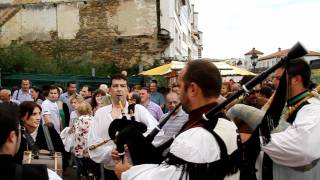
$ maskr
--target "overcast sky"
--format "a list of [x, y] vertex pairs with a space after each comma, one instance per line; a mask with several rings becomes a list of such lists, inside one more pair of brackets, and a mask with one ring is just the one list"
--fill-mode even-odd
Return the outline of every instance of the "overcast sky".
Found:
[[309, 50], [313, 50], [320, 51], [320, 0], [222, 0], [190, 0], [195, 6], [195, 10], [199, 12], [199, 28], [203, 33], [203, 57], [216, 58], [243, 58], [245, 53], [254, 47], [258, 50], [262, 51], [265, 55], [275, 52], [279, 48], [286, 49], [291, 47], [295, 42], [299, 41]]

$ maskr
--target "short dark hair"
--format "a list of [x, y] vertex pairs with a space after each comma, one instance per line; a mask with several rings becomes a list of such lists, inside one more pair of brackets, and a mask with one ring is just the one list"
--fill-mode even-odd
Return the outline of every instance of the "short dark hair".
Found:
[[308, 63], [302, 58], [299, 58], [291, 60], [287, 63], [287, 73], [289, 77], [290, 78], [294, 77], [298, 75], [299, 75], [302, 77], [303, 85], [305, 88], [308, 88], [310, 84], [311, 73], [311, 69]]
[[211, 62], [207, 59], [200, 59], [198, 60], [193, 60], [188, 62], [186, 67], [186, 71], [183, 77], [183, 80], [185, 84], [185, 88], [187, 89], [189, 85], [193, 82], [197, 84], [201, 89], [204, 96], [205, 97], [218, 97], [220, 94], [220, 92], [222, 84], [222, 80], [221, 75], [217, 67]]
[[270, 98], [272, 95], [273, 91], [271, 87], [267, 86], [262, 86], [259, 92], [261, 92], [259, 93], [263, 95], [267, 98]]
[[41, 106], [34, 102], [30, 101], [26, 101], [22, 102], [19, 106], [20, 110], [20, 114], [19, 118], [21, 119], [23, 117], [27, 114], [28, 114], [27, 118], [29, 118], [32, 114], [35, 108], [37, 107], [41, 110], [39, 111], [43, 110], [41, 108]]
[[5, 144], [8, 137], [11, 131], [15, 131], [17, 134], [18, 136], [19, 132], [19, 109], [15, 106], [8, 104], [0, 103], [0, 147], [1, 147]]
[[151, 83], [155, 83], [157, 85], [158, 84], [157, 80], [153, 79], [155, 80], [151, 80]]
[[82, 86], [82, 88], [85, 87], [87, 87], [89, 92], [93, 92], [95, 90], [89, 85], [86, 84]]
[[111, 79], [111, 83], [112, 85], [112, 81], [116, 79], [117, 80], [125, 80], [127, 83], [128, 85], [128, 80], [127, 76], [126, 76], [122, 74], [116, 74], [112, 76]]
[[135, 93], [132, 93], [132, 97], [130, 98], [135, 99], [136, 103], [136, 104], [140, 104], [141, 103], [141, 99], [139, 95]]
[[72, 80], [73, 81], [68, 81], [67, 83], [67, 87], [68, 87], [72, 84], [76, 84], [76, 81]]
[[60, 91], [58, 87], [54, 85], [50, 85], [48, 88], [48, 95], [50, 91], [53, 90], [57, 90], [59, 95], [60, 95]]
[[146, 90], [149, 95], [151, 92], [149, 88], [147, 87], [142, 87], [141, 90]]

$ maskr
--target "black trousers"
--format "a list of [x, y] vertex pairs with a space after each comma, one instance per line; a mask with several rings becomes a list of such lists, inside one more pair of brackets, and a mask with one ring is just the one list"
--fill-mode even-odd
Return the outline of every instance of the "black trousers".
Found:
[[109, 170], [104, 168], [104, 174], [105, 180], [118, 180], [118, 179], [114, 171], [113, 170]]

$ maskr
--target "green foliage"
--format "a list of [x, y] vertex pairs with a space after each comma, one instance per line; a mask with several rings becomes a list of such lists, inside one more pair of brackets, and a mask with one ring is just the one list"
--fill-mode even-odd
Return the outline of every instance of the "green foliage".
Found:
[[93, 53], [89, 52], [80, 57], [69, 59], [63, 56], [63, 49], [64, 45], [61, 41], [57, 41], [55, 46], [52, 52], [55, 59], [50, 59], [42, 57], [31, 49], [28, 45], [24, 44], [12, 44], [5, 48], [0, 49], [0, 67], [2, 72], [15, 73], [33, 73], [37, 74], [41, 73], [46, 74], [63, 74], [82, 75], [91, 76], [92, 68], [95, 68], [96, 76], [109, 76], [116, 73], [120, 72], [120, 69], [114, 64], [94, 64], [90, 62], [92, 54]]
[[43, 58], [37, 54], [29, 47], [25, 45], [21, 44], [11, 44], [10, 46], [6, 48], [0, 49], [0, 68], [1, 66], [3, 72], [7, 72], [16, 73], [20, 72], [33, 73], [60, 73], [59, 69], [56, 64], [52, 63], [51, 62], [51, 61]]
[[154, 79], [157, 80], [158, 84], [158, 87], [167, 87], [168, 85], [168, 79], [166, 77], [160, 76], [155, 76]]

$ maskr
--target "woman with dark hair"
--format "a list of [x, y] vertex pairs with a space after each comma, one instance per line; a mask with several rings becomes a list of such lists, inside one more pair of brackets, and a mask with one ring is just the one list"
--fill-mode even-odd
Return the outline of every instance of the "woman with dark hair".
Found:
[[[35, 146], [39, 149], [49, 150], [45, 137], [43, 126], [41, 122], [41, 106], [34, 102], [30, 101], [25, 101], [19, 105], [20, 111], [20, 117], [21, 123], [25, 128], [25, 133], [21, 137], [21, 142], [19, 150], [15, 157], [19, 164], [21, 163], [23, 158], [23, 152], [29, 149], [32, 149], [27, 142], [27, 138], [33, 142]], [[57, 132], [53, 126], [48, 126], [48, 131], [50, 135], [54, 149], [54, 150], [63, 154], [63, 164], [64, 170], [67, 166], [67, 155], [65, 149], [64, 151], [64, 146], [59, 134]]]
[[42, 102], [44, 101], [44, 97], [42, 93], [42, 90], [39, 88], [35, 86], [32, 86], [30, 89], [31, 95], [34, 101], [35, 102], [39, 105], [41, 106]]
[[91, 103], [92, 111], [94, 115], [97, 110], [98, 109], [104, 106], [108, 105], [105, 99], [106, 99], [106, 93], [102, 90], [99, 89], [95, 91], [92, 98]]

